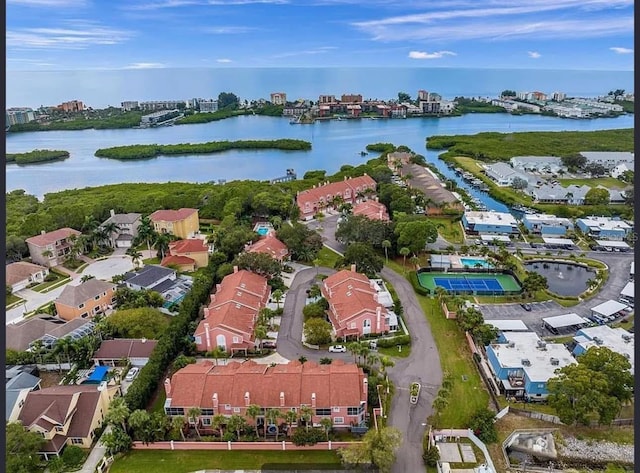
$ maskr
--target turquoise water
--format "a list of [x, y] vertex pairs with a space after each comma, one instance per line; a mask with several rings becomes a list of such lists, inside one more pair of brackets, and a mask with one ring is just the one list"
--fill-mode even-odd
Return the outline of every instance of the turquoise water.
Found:
[[493, 265], [492, 265], [485, 260], [481, 259], [473, 258], [460, 258], [460, 260], [463, 266], [467, 266], [471, 268], [477, 267], [476, 266], [476, 264], [480, 264], [482, 268], [493, 268]]
[[265, 227], [258, 227], [256, 231], [259, 235], [264, 236], [269, 232], [269, 228]]

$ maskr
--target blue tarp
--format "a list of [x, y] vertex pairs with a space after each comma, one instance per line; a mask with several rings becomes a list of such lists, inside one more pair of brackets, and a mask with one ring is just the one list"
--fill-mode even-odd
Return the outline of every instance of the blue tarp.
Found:
[[91, 374], [84, 383], [89, 384], [98, 384], [107, 378], [106, 377], [108, 371], [108, 367], [104, 366], [96, 366]]

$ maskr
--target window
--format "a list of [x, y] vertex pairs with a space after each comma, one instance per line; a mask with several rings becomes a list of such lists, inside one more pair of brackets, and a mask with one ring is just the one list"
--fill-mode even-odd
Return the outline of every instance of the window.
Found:
[[334, 413], [336, 412], [340, 412], [340, 407], [333, 407], [333, 411]]
[[543, 383], [539, 383], [538, 386], [539, 389], [544, 389], [544, 385], [545, 386]]
[[202, 425], [206, 426], [210, 426], [211, 424], [211, 419], [209, 418], [202, 418]]
[[213, 416], [214, 414], [214, 409], [208, 408], [202, 408], [201, 411], [201, 415], [204, 416]]
[[233, 343], [235, 344], [240, 343], [240, 338], [235, 336], [233, 338]]
[[99, 300], [100, 299], [100, 295], [96, 295], [94, 298], [94, 300]]
[[85, 304], [83, 303], [82, 303], [77, 307], [80, 309], [84, 308]]
[[83, 439], [81, 438], [71, 438], [71, 443], [75, 445], [82, 444], [83, 444]]
[[344, 424], [344, 418], [342, 417], [334, 417], [333, 422], [336, 425]]
[[357, 407], [348, 407], [347, 410], [347, 415], [350, 416], [355, 416], [359, 414], [359, 408]]
[[225, 410], [231, 410], [231, 405], [229, 404], [225, 404]]
[[63, 426], [56, 426], [55, 429], [56, 432], [63, 432], [64, 429]]
[[201, 337], [200, 336], [196, 336], [195, 338], [194, 336], [194, 340], [197, 345], [202, 343]]
[[180, 407], [169, 407], [165, 410], [167, 415], [172, 416], [184, 416], [184, 408]]
[[239, 413], [241, 412], [241, 408], [239, 407], [234, 407], [233, 410], [234, 413]]
[[318, 416], [327, 416], [331, 415], [331, 409], [329, 408], [318, 408], [315, 410], [315, 414]]

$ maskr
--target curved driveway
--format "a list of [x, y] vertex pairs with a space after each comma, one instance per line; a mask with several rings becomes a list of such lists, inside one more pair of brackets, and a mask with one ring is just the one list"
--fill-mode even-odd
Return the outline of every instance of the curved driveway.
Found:
[[[404, 307], [404, 319], [412, 338], [411, 355], [406, 358], [394, 358], [395, 366], [387, 371], [396, 388], [389, 417], [389, 425], [397, 428], [403, 433], [403, 442], [397, 453], [397, 459], [392, 472], [404, 473], [425, 471], [422, 459], [422, 438], [425, 431], [426, 419], [431, 413], [431, 406], [442, 381], [442, 372], [436, 346], [424, 313], [409, 282], [404, 277], [385, 267], [380, 274], [393, 285]], [[305, 348], [301, 342], [303, 319], [302, 312], [306, 298], [306, 291], [318, 274], [332, 275], [336, 270], [325, 268], [310, 268], [301, 271], [296, 274], [285, 299], [284, 308], [278, 339], [278, 353], [291, 360], [297, 359], [303, 355], [310, 360], [317, 361], [321, 358], [329, 356], [333, 358], [353, 362], [351, 353], [337, 354]], [[422, 386], [419, 402], [414, 406], [409, 404], [408, 384], [415, 381], [421, 382]]]

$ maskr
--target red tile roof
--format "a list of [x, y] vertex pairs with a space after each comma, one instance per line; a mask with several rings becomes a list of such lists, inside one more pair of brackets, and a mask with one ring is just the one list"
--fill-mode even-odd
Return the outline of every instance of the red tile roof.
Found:
[[182, 253], [208, 252], [208, 248], [203, 240], [199, 239], [186, 239], [184, 240], [180, 240], [169, 243], [169, 249], [172, 255], [178, 255]]
[[44, 247], [55, 242], [69, 237], [70, 236], [74, 235], [78, 236], [82, 233], [72, 228], [65, 227], [54, 231], [42, 234], [26, 239], [26, 242], [34, 245], [38, 247]]
[[253, 340], [253, 330], [257, 313], [255, 310], [243, 306], [239, 306], [230, 302], [208, 310], [207, 315], [199, 324], [193, 336], [204, 335], [206, 331], [205, 324], [208, 324], [210, 332], [214, 327], [220, 327], [225, 328], [244, 336], [248, 340]]
[[27, 262], [22, 261], [13, 263], [6, 266], [6, 285], [12, 285], [30, 278], [28, 277], [43, 271], [48, 271], [48, 269], [42, 266]]
[[182, 208], [178, 210], [158, 210], [149, 215], [150, 220], [155, 221], [178, 221], [183, 220], [195, 213], [199, 212], [197, 209], [189, 208]]
[[271, 366], [248, 361], [243, 363], [232, 362], [225, 366], [217, 366], [210, 362], [192, 364], [176, 372], [170, 382], [170, 391], [167, 396], [174, 407], [188, 407], [214, 408], [213, 396], [216, 392], [220, 411], [224, 413], [224, 405], [228, 404], [234, 407], [245, 407], [245, 394], [249, 392], [249, 402], [266, 408], [273, 407], [280, 407], [280, 395], [284, 392], [284, 403], [286, 407], [298, 407], [302, 404], [311, 405], [312, 393], [316, 395], [316, 407], [355, 407], [367, 399], [364, 383], [365, 376], [363, 370], [356, 365], [335, 359], [331, 365], [320, 365], [309, 361], [302, 364], [297, 361]]
[[343, 196], [347, 190], [351, 190], [351, 197], [345, 200], [354, 200], [358, 191], [370, 188], [375, 190], [376, 186], [376, 182], [368, 175], [361, 176], [327, 184], [303, 191], [298, 194], [296, 199], [298, 205], [303, 212], [306, 202], [312, 206], [317, 204], [328, 195], [332, 196], [339, 195]]
[[156, 340], [138, 339], [113, 339], [111, 340], [104, 340], [97, 351], [93, 355], [92, 359], [117, 359], [144, 358], [148, 358], [158, 342]]
[[288, 249], [286, 245], [270, 233], [246, 248], [246, 252], [265, 253], [273, 257], [274, 259], [281, 260], [288, 255]]
[[162, 266], [167, 266], [171, 264], [182, 265], [194, 264], [195, 260], [186, 256], [172, 255], [168, 255], [163, 258], [160, 264]]
[[353, 215], [359, 215], [364, 216], [370, 219], [375, 220], [389, 221], [389, 217], [388, 212], [385, 206], [381, 203], [374, 200], [368, 200], [363, 202], [362, 202], [355, 205], [352, 211]]

